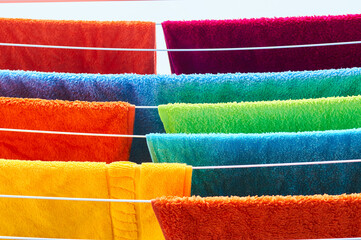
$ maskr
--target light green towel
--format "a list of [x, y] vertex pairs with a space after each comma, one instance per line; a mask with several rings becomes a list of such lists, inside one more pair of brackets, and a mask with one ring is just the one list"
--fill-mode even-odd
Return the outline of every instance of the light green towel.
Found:
[[347, 129], [357, 128], [361, 128], [361, 96], [354, 96], [352, 97], [338, 97], [298, 100], [274, 101], [208, 104], [171, 104], [159, 106], [159, 113], [167, 133], [256, 133], [279, 132], [292, 132]]

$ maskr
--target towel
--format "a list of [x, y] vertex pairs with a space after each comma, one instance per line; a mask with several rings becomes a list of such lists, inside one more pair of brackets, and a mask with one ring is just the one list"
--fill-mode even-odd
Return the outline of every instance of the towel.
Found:
[[[0, 18], [0, 43], [7, 43], [47, 45], [85, 47], [124, 48], [142, 48], [155, 49], [155, 23], [151, 22], [129, 21], [76, 21], [54, 20], [16, 19]], [[156, 72], [156, 57], [155, 52], [113, 51], [91, 50], [79, 50], [20, 47], [0, 46], [0, 69], [23, 70], [32, 70], [50, 72], [96, 73], [128, 73], [151, 74]]]
[[[275, 46], [296, 45], [353, 41], [360, 41], [361, 14], [356, 15], [320, 16], [295, 17], [222, 20], [180, 21], [166, 21], [162, 23], [167, 48], [172, 49], [217, 48], [229, 48]], [[270, 72], [325, 69], [361, 66], [361, 44], [352, 45], [300, 48], [261, 50], [229, 51], [216, 51], [168, 52], [172, 73], [178, 74], [205, 73], [265, 72]]]
[[[92, 102], [28, 99], [0, 97], [0, 128], [5, 128], [69, 132], [123, 134], [132, 134], [134, 121], [134, 106], [124, 102]], [[118, 137], [82, 136], [35, 133], [28, 133], [6, 132], [0, 131], [0, 158], [28, 160], [61, 161], [92, 161], [99, 162], [128, 161], [132, 138]]]
[[[48, 73], [25, 71], [14, 71], [0, 70], [0, 96], [13, 97], [91, 101], [123, 101], [140, 106], [156, 106], [163, 104], [180, 102], [187, 103], [211, 103], [239, 101], [258, 101], [263, 100], [315, 98], [323, 97], [357, 95], [361, 93], [361, 68], [344, 69], [315, 71], [244, 74], [217, 74], [167, 75], [141, 75], [129, 74], [115, 75], [55, 73]], [[135, 114], [134, 135], [144, 135], [150, 133], [164, 133], [165, 131], [156, 109], [137, 109]], [[130, 157], [130, 161], [136, 162], [151, 161], [147, 147], [144, 139], [133, 139]]]
[[361, 96], [354, 96], [352, 97], [334, 97], [313, 99], [273, 101], [209, 104], [176, 104], [160, 105], [158, 109], [163, 124], [167, 133], [255, 133], [278, 132], [291, 132], [332, 130], [349, 129], [361, 127]]
[[156, 199], [152, 201], [153, 208], [162, 228], [166, 240], [173, 240], [178, 239], [187, 240], [218, 239], [222, 240], [249, 239], [259, 240], [268, 239], [312, 239], [361, 237], [361, 194], [353, 194], [349, 195], [340, 195], [288, 196], [284, 197], [278, 196], [250, 197], [211, 197], [207, 198], [195, 197], [185, 198], [175, 197], [167, 197]]
[[[306, 162], [340, 160], [361, 159], [361, 129], [353, 129], [349, 130], [340, 130], [309, 132], [289, 133], [241, 134], [147, 134], [147, 141], [153, 162], [170, 163], [184, 163], [194, 166], [213, 166], [259, 164]], [[346, 164], [318, 165], [292, 166], [259, 168], [235, 169], [194, 170], [192, 181], [192, 195], [208, 196], [289, 195], [337, 194], [361, 192], [361, 181], [358, 177], [361, 173], [361, 163], [348, 163]]]
[[[157, 164], [147, 163], [140, 165], [128, 162], [117, 162], [112, 164], [83, 162], [54, 162], [32, 161], [0, 160], [0, 194], [85, 198], [120, 199], [151, 199], [165, 195], [184, 196], [190, 195], [191, 168], [183, 164]], [[0, 231], [2, 235], [32, 237], [84, 239], [143, 240], [164, 239], [150, 203], [121, 203], [74, 201], [40, 200], [0, 198]]]

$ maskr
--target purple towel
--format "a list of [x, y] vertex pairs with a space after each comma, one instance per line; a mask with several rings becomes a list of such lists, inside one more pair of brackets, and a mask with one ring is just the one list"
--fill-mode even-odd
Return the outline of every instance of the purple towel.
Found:
[[[225, 20], [179, 21], [167, 21], [162, 24], [168, 49], [191, 48], [226, 48], [308, 44], [353, 41], [361, 41], [361, 14], [357, 15], [323, 16], [302, 17]], [[172, 73], [179, 74], [204, 73], [264, 72], [270, 72], [306, 70], [314, 70], [352, 67], [361, 66], [361, 43], [352, 45], [282, 49], [265, 50], [190, 52], [169, 52], [169, 56]]]

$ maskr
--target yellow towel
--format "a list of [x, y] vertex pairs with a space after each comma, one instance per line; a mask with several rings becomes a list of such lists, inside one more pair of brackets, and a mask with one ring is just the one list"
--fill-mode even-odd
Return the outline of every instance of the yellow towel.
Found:
[[[90, 162], [59, 162], [0, 160], [0, 194], [90, 198], [141, 199], [151, 199], [165, 195], [184, 196], [190, 196], [191, 178], [192, 171], [190, 166], [182, 164], [163, 164], [145, 163], [141, 165], [128, 162], [116, 162], [111, 164]], [[131, 240], [136, 239], [146, 240], [151, 239], [163, 239], [162, 233], [152, 209], [150, 203], [117, 203], [49, 200], [12, 199], [0, 198], [0, 235], [31, 237], [97, 239]]]

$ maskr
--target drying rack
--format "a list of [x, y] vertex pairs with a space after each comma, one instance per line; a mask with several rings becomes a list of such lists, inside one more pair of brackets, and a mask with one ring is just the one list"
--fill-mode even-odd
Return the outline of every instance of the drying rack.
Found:
[[[332, 43], [311, 44], [303, 45], [279, 46], [273, 46], [249, 48], [229, 48], [207, 49], [168, 49], [164, 48], [150, 49], [142, 49], [106, 48], [71, 46], [58, 46], [40, 45], [22, 44], [0, 43], [0, 46], [32, 47], [39, 48], [55, 48], [68, 49], [91, 50], [114, 51], [155, 51], [159, 52], [180, 51], [231, 51], [256, 50], [290, 48], [317, 47], [340, 45], [361, 44], [361, 41], [353, 41], [355, 42]], [[95, 199], [73, 198], [50, 197], [36, 196], [24, 196], [4, 195], [0, 195], [0, 198], [14, 198], [46, 200], [65, 201], [88, 201], [111, 202], [130, 202], [149, 203], [151, 200], [137, 200], [115, 199]], [[264, 167], [280, 166], [282, 165], [286, 166], [299, 165], [326, 164], [334, 164], [336, 161], [329, 161], [327, 162], [323, 162], [283, 164], [268, 164], [269, 165], [270, 166], [247, 165], [229, 166], [213, 166], [213, 168], [241, 168]], [[12, 0], [0, 0], [0, 4], [5, 3], [24, 3], [55, 2], [74, 2], [71, 0]], [[0, 236], [1, 239], [17, 239], [21, 240], [25, 239], [36, 240], [75, 240], [73, 239], [45, 238], [23, 237]], [[70, 134], [65, 132], [56, 132], [33, 130], [5, 129], [0, 129], [0, 131], [29, 132], [51, 134]], [[136, 136], [132, 135], [128, 136], [121, 135], [117, 136], [109, 136], [110, 134], [96, 134], [111, 137], [138, 137], [143, 138], [146, 136]], [[337, 161], [340, 163], [361, 162], [359, 158], [358, 160], [351, 160]], [[156, 109], [158, 106], [138, 106], [135, 108], [145, 108]], [[157, 37], [159, 37], [158, 35], [161, 24], [157, 22]], [[99, 0], [78, 0], [78, 2], [86, 2], [97, 1]], [[361, 239], [361, 238], [342, 238], [346, 240], [349, 239]], [[84, 133], [71, 133], [77, 135], [84, 135]], [[199, 167], [198, 169], [207, 169], [207, 167]], [[162, 73], [167, 72], [167, 69]], [[261, 164], [259, 165], [267, 165], [267, 164]], [[197, 169], [197, 167], [192, 168]]]

